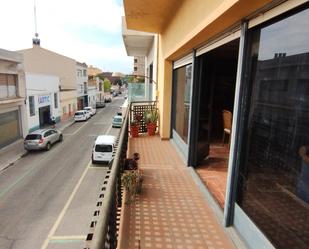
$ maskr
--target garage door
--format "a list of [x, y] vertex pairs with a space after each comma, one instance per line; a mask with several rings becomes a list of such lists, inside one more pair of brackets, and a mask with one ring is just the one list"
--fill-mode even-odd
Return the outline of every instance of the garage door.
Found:
[[0, 148], [1, 148], [15, 141], [21, 137], [20, 133], [19, 122], [19, 114], [17, 110], [5, 113], [0, 114]]

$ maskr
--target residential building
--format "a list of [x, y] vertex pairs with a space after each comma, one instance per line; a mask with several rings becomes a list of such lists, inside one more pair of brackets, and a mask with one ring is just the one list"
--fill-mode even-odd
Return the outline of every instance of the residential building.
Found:
[[134, 56], [134, 70], [133, 75], [143, 76], [145, 85], [145, 100], [155, 100], [156, 96], [157, 84], [156, 85], [157, 77], [157, 57], [158, 53], [157, 48], [158, 40], [158, 36], [154, 33], [145, 32], [133, 30], [128, 29], [126, 22], [124, 17], [122, 17], [122, 34], [124, 43], [128, 56]]
[[101, 101], [105, 101], [104, 88], [103, 80], [96, 76], [89, 76], [88, 79], [88, 86], [92, 89], [91, 92], [92, 97], [94, 94], [94, 90], [93, 90], [95, 87], [95, 101], [92, 99], [91, 101], [93, 105], [94, 102]]
[[102, 70], [91, 65], [88, 67], [88, 75], [91, 76], [96, 76], [101, 73], [102, 73]]
[[26, 73], [26, 80], [27, 108], [27, 114], [28, 126], [29, 132], [42, 128], [51, 124], [52, 117], [54, 117], [56, 122], [59, 122], [61, 117], [60, 109], [59, 77], [50, 75], [32, 74]]
[[[205, 185], [208, 201], [214, 203], [214, 210], [222, 224], [234, 230], [250, 249], [271, 248], [308, 248], [309, 244], [307, 227], [309, 196], [309, 135], [307, 131], [309, 126], [309, 30], [309, 1], [300, 0], [278, 1], [263, 0], [209, 1], [200, 0], [166, 1], [153, 4], [140, 0], [124, 0], [127, 29], [158, 34], [157, 62], [158, 104], [160, 115], [160, 135], [162, 140], [171, 139], [187, 165], [193, 168]], [[145, 47], [136, 45], [142, 51]], [[230, 136], [225, 141], [224, 136]]]
[[60, 102], [60, 112], [61, 120], [65, 120], [72, 116], [77, 108], [77, 99], [76, 84], [77, 80], [76, 67], [76, 61], [70, 58], [45, 49], [38, 45], [34, 44], [32, 48], [18, 51], [24, 55], [24, 60], [25, 72], [28, 74], [37, 74], [41, 75], [54, 76], [59, 78]]
[[133, 75], [140, 76], [144, 76], [145, 74], [145, 57], [143, 56], [134, 56], [133, 71]]
[[25, 77], [23, 65], [23, 58], [21, 54], [14, 52], [2, 49], [0, 49], [0, 148], [8, 145], [26, 136], [27, 132], [26, 110], [25, 106], [26, 100]]
[[76, 62], [76, 66], [77, 82], [77, 88], [76, 86], [77, 94], [77, 109], [80, 110], [87, 106], [88, 106], [88, 81], [87, 64], [85, 63]]

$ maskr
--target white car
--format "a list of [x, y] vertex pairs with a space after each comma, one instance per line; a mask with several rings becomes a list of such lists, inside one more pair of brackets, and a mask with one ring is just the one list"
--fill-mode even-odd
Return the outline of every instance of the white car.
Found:
[[89, 111], [81, 110], [76, 112], [75, 111], [74, 120], [77, 121], [87, 121], [91, 116]]
[[89, 111], [91, 115], [92, 116], [96, 114], [96, 109], [95, 109], [91, 107], [84, 107], [84, 110]]

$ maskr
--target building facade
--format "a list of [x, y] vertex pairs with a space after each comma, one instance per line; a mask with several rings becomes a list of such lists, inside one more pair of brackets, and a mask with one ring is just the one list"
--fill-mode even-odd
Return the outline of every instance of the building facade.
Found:
[[88, 106], [89, 102], [88, 101], [88, 81], [87, 64], [85, 63], [76, 62], [76, 66], [77, 84], [77, 88], [76, 86], [77, 92], [77, 109], [80, 110], [87, 106]]
[[30, 74], [26, 73], [27, 103], [27, 116], [29, 133], [37, 129], [42, 128], [51, 124], [52, 117], [54, 117], [57, 123], [59, 122], [61, 117], [60, 99], [59, 84], [59, 77], [47, 75], [34, 74]]
[[[158, 33], [158, 105], [160, 112], [160, 136], [164, 139], [172, 139], [189, 167], [195, 167], [197, 173], [203, 167], [215, 167], [221, 160], [221, 184], [224, 188], [220, 199], [210, 185], [206, 183], [210, 201], [216, 203], [216, 212], [224, 225], [235, 229], [249, 248], [309, 248], [307, 220], [309, 216], [308, 206], [309, 194], [308, 170], [309, 166], [309, 137], [308, 133], [309, 73], [308, 61], [309, 45], [309, 6], [307, 1], [296, 0], [284, 1], [269, 1], [265, 0], [251, 1], [240, 0], [232, 1], [213, 1], [193, 0], [161, 2], [159, 6], [150, 5], [141, 0], [124, 0], [128, 29]], [[230, 141], [223, 141], [226, 132]]]
[[[128, 56], [134, 56], [134, 66], [133, 75], [144, 76], [144, 92], [145, 100], [156, 100], [157, 82], [157, 72], [158, 42], [158, 35], [154, 33], [144, 32], [133, 30], [128, 29], [125, 18], [123, 16], [122, 21], [122, 34], [124, 43], [126, 50]], [[130, 92], [130, 85], [129, 90]]]
[[101, 73], [102, 73], [102, 70], [91, 65], [89, 66], [88, 67], [88, 75], [91, 76], [96, 76]]
[[21, 139], [26, 136], [27, 132], [26, 110], [25, 105], [26, 100], [25, 77], [23, 65], [23, 59], [22, 55], [18, 53], [0, 49], [0, 148], [4, 147], [10, 144], [19, 139]]
[[72, 59], [67, 57], [48, 50], [34, 44], [32, 48], [19, 51], [24, 57], [25, 72], [29, 74], [38, 74], [55, 76], [59, 78], [60, 102], [60, 110], [61, 120], [65, 120], [72, 117], [77, 108], [77, 97], [76, 84], [77, 80], [76, 65], [76, 61]]
[[140, 76], [144, 76], [145, 74], [145, 57], [143, 56], [134, 56], [133, 71], [133, 75]]

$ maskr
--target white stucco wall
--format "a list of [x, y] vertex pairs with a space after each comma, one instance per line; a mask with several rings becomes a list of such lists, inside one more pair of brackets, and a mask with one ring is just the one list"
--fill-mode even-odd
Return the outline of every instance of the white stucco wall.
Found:
[[[148, 77], [150, 76], [150, 71], [149, 71], [151, 63], [153, 66], [153, 81], [156, 82], [157, 82], [157, 55], [158, 51], [157, 49], [158, 37], [159, 36], [155, 35], [151, 46], [145, 60], [145, 74]], [[152, 100], [155, 100], [156, 94], [156, 84], [150, 84], [149, 78], [147, 78], [145, 80], [146, 85], [145, 90], [147, 92], [148, 87], [152, 87]]]
[[[87, 65], [83, 66], [79, 65], [79, 63], [76, 63], [76, 67], [77, 83], [76, 90], [77, 88], [77, 97], [82, 97], [80, 96], [88, 95], [84, 93], [84, 84], [85, 82], [87, 87], [88, 85], [88, 80]], [[78, 72], [80, 69], [82, 73], [82, 75], [79, 75]], [[84, 75], [84, 70], [86, 70], [86, 75]]]
[[96, 108], [96, 93], [97, 95], [96, 87], [94, 86], [88, 86], [88, 106], [90, 106], [94, 108]]
[[[50, 104], [50, 114], [56, 118], [56, 119], [60, 119], [61, 114], [60, 111], [60, 105], [59, 82], [59, 77], [49, 75], [37, 74], [32, 74], [26, 73], [26, 85], [27, 97], [26, 106], [27, 110], [28, 126], [29, 130], [33, 130], [39, 127], [39, 108]], [[35, 115], [30, 117], [29, 96], [34, 96], [35, 108]], [[54, 93], [57, 93], [58, 97], [57, 99], [58, 103], [58, 108], [55, 108]]]

